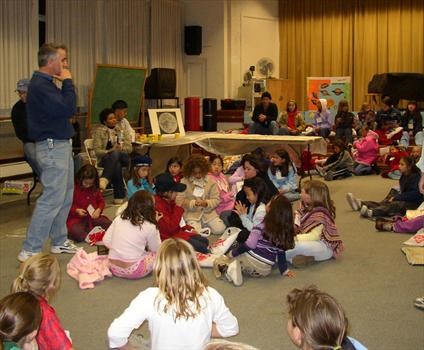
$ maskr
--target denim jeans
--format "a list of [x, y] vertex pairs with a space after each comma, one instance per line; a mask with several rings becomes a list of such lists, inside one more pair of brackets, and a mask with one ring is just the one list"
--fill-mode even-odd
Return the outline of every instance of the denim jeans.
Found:
[[72, 204], [74, 183], [73, 171], [72, 148], [70, 140], [52, 140], [52, 143], [45, 140], [36, 143], [36, 159], [41, 169], [41, 182], [43, 186], [43, 193], [37, 201], [27, 232], [27, 236], [23, 244], [23, 249], [32, 252], [40, 252], [46, 240], [50, 237], [52, 246], [58, 246], [63, 244], [67, 238], [67, 230], [66, 221]]
[[359, 163], [358, 162], [355, 166], [354, 171], [355, 175], [357, 175], [358, 176], [371, 174], [372, 170], [372, 166]]
[[41, 174], [41, 170], [36, 160], [36, 158], [35, 143], [31, 142], [26, 142], [28, 143], [24, 143], [23, 148], [24, 146], [24, 152], [25, 158], [27, 162], [30, 166], [33, 172], [40, 178]]
[[262, 124], [254, 121], [249, 124], [248, 131], [249, 134], [273, 135], [277, 135], [279, 129], [277, 125], [276, 121], [271, 121], [267, 127]]
[[102, 177], [108, 178], [108, 181], [112, 183], [114, 194], [114, 198], [118, 199], [122, 199], [126, 197], [126, 191], [122, 172], [122, 168], [129, 166], [130, 159], [128, 154], [124, 152], [116, 151], [112, 151], [103, 157], [100, 162], [100, 166], [104, 168], [103, 170]]

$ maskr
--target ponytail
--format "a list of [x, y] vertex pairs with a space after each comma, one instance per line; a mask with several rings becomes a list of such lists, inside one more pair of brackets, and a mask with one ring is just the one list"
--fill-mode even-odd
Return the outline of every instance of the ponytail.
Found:
[[59, 289], [60, 283], [60, 269], [59, 264], [56, 258], [48, 254], [40, 253], [29, 258], [25, 263], [19, 276], [14, 281], [12, 285], [12, 292], [31, 292], [38, 296], [44, 297], [48, 299], [52, 294]]

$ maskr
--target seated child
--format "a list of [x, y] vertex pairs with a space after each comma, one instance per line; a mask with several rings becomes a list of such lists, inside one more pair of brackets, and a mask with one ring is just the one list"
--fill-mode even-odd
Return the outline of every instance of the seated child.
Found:
[[137, 279], [148, 275], [152, 270], [161, 241], [157, 227], [157, 222], [160, 216], [155, 210], [153, 198], [151, 194], [143, 190], [137, 192], [129, 199], [127, 207], [120, 216], [115, 218], [103, 238], [103, 243], [109, 250], [109, 266], [112, 273], [115, 276], [128, 279]]
[[346, 350], [367, 350], [363, 345], [353, 338], [347, 336], [348, 328], [348, 320], [343, 309], [335, 299], [327, 293], [319, 291], [315, 286], [310, 286], [302, 289], [295, 288], [287, 295], [288, 317], [287, 331], [290, 338], [294, 345], [303, 350], [319, 349]]
[[368, 103], [363, 103], [360, 110], [356, 116], [354, 118], [354, 128], [356, 131], [358, 135], [360, 135], [362, 128], [368, 126], [370, 130], [375, 130], [376, 125], [375, 124], [375, 112], [371, 109], [371, 105]]
[[182, 168], [183, 164], [180, 158], [176, 157], [171, 157], [173, 158], [170, 158], [167, 164], [165, 171], [166, 172], [170, 173], [173, 177], [175, 182], [180, 182], [183, 176], [182, 172]]
[[216, 210], [220, 202], [218, 189], [215, 183], [208, 177], [209, 167], [209, 163], [203, 156], [197, 155], [191, 155], [184, 164], [183, 169], [184, 178], [180, 181], [187, 186], [185, 192], [177, 195], [177, 204], [181, 203], [184, 210], [184, 219], [188, 225], [192, 226], [196, 232], [200, 232], [203, 226], [209, 227], [212, 234], [222, 234], [226, 227], [224, 223], [219, 217]]
[[347, 100], [340, 100], [337, 113], [335, 117], [336, 137], [344, 140], [346, 143], [351, 145], [353, 142], [353, 137], [352, 132], [354, 117], [353, 113], [349, 111], [349, 105]]
[[305, 182], [301, 192], [301, 202], [298, 209], [295, 214], [295, 222], [297, 233], [295, 240], [295, 245], [293, 249], [286, 251], [287, 260], [297, 267], [304, 266], [315, 261], [322, 261], [340, 257], [344, 249], [343, 243], [337, 229], [335, 222], [335, 209], [333, 201], [331, 200], [329, 188], [325, 183], [315, 180]]
[[252, 277], [264, 277], [270, 274], [276, 261], [281, 274], [292, 278], [294, 275], [288, 268], [286, 260], [285, 251], [293, 247], [295, 234], [294, 230], [292, 208], [290, 203], [287, 198], [280, 194], [273, 197], [267, 206], [266, 214], [262, 223], [254, 227], [245, 243], [241, 243], [231, 250], [228, 257], [217, 258], [214, 263], [214, 271], [217, 278], [224, 274], [227, 279], [235, 285], [239, 286], [243, 283], [242, 272], [246, 273]]
[[381, 173], [381, 176], [386, 178], [390, 178], [394, 180], [399, 180], [401, 176], [401, 173], [399, 169], [399, 164], [402, 157], [407, 157], [408, 153], [402, 147], [390, 146], [389, 151], [389, 152], [385, 157], [385, 164], [387, 164], [388, 168]]
[[37, 298], [34, 294], [27, 292], [18, 292], [9, 295], [0, 300], [0, 349], [5, 350], [34, 350], [38, 349], [36, 338], [41, 321], [41, 311], [40, 304]]
[[381, 127], [376, 129], [375, 132], [378, 134], [379, 138], [379, 143], [380, 145], [389, 146], [398, 143], [402, 135], [402, 127], [394, 126], [394, 127], [388, 122], [382, 122]]
[[37, 297], [41, 310], [41, 321], [36, 338], [39, 350], [43, 350], [62, 349], [66, 350], [73, 349], [71, 341], [62, 326], [54, 308], [48, 303], [51, 298], [59, 288], [61, 279], [60, 272], [60, 267], [57, 259], [51, 255], [43, 253], [39, 253], [27, 259], [23, 265], [21, 273], [14, 281], [11, 288], [12, 293], [21, 292], [29, 292]]
[[328, 158], [324, 162], [323, 167], [317, 164], [316, 168], [319, 173], [325, 180], [330, 181], [335, 179], [348, 177], [352, 174], [354, 162], [348, 150], [346, 150], [346, 146], [342, 139], [336, 139], [333, 143], [333, 147], [334, 153]]
[[113, 321], [108, 330], [109, 348], [125, 348], [128, 344], [128, 339], [132, 331], [148, 320], [152, 349], [203, 349], [212, 337], [228, 337], [236, 335], [239, 331], [237, 320], [228, 309], [221, 295], [214, 288], [209, 287], [206, 279], [197, 261], [192, 248], [187, 242], [179, 239], [168, 239], [162, 243], [154, 269], [155, 283], [156, 287], [149, 288], [141, 292], [121, 315]]
[[152, 163], [152, 159], [147, 155], [136, 155], [132, 160], [132, 164], [131, 179], [129, 180], [127, 185], [128, 199], [132, 197], [134, 193], [140, 190], [146, 191], [152, 194], [154, 194], [153, 186], [150, 177], [150, 171]]
[[377, 218], [375, 226], [378, 231], [392, 231], [398, 233], [417, 233], [420, 229], [424, 228], [424, 210], [422, 215], [420, 215], [413, 218], [409, 219], [405, 217], [395, 217], [388, 219], [381, 218]]
[[374, 132], [367, 126], [361, 130], [363, 137], [353, 143], [353, 146], [356, 151], [354, 151], [354, 172], [356, 176], [371, 174], [373, 165], [376, 161], [379, 154], [378, 135]]
[[422, 147], [420, 146], [413, 146], [410, 152], [410, 155], [413, 159], [416, 164], [418, 164], [419, 161], [421, 156], [422, 151]]
[[369, 201], [363, 201], [354, 197], [353, 193], [347, 193], [346, 197], [349, 204], [353, 210], [358, 211], [360, 210], [361, 216], [370, 218], [400, 215], [404, 216], [407, 209], [418, 209], [424, 198], [419, 189], [419, 184], [421, 176], [421, 171], [415, 164], [412, 158], [408, 156], [409, 157], [402, 157], [399, 164], [399, 168], [402, 175], [399, 181], [400, 192], [392, 188], [390, 192], [383, 201], [379, 202]]
[[276, 151], [271, 157], [271, 163], [268, 169], [267, 173], [270, 179], [273, 183], [280, 193], [284, 194], [290, 201], [294, 201], [299, 199], [300, 195], [297, 191], [298, 186], [297, 183], [297, 170], [292, 162], [288, 153], [285, 149], [281, 148]]
[[245, 229], [249, 232], [255, 227], [262, 223], [266, 212], [267, 195], [267, 191], [265, 183], [260, 177], [253, 177], [255, 178], [245, 179], [243, 186], [243, 191], [245, 192], [248, 203], [247, 207], [241, 202], [236, 202], [233, 211], [239, 216], [244, 229]]
[[99, 178], [97, 169], [93, 165], [87, 164], [80, 169], [76, 175], [74, 188], [73, 201], [67, 221], [68, 235], [69, 238], [77, 242], [83, 242], [90, 230], [96, 226], [100, 226], [105, 230], [110, 226], [111, 222], [106, 216], [102, 215], [102, 213], [105, 207], [105, 202], [102, 194], [99, 189]]
[[315, 103], [318, 110], [315, 113], [313, 119], [313, 131], [315, 135], [320, 136], [326, 138], [328, 137], [332, 129], [333, 125], [331, 118], [331, 114], [327, 107], [327, 99], [318, 99]]
[[155, 208], [160, 217], [158, 221], [160, 235], [162, 240], [163, 241], [169, 238], [179, 238], [188, 241], [193, 247], [197, 251], [205, 254], [209, 253], [209, 242], [207, 238], [200, 235], [196, 232], [192, 226], [186, 225], [184, 219], [183, 220], [184, 209], [176, 204], [175, 200], [178, 193], [184, 192], [186, 189], [186, 184], [175, 182], [175, 181], [170, 173], [165, 173], [158, 175], [155, 179], [155, 187], [156, 191], [155, 202]]
[[124, 130], [129, 133], [132, 142], [135, 141], [135, 131], [131, 126], [126, 117], [127, 117], [128, 113], [128, 105], [126, 101], [122, 100], [117, 100], [112, 104], [112, 108], [117, 120], [117, 124], [121, 130]]
[[230, 215], [235, 203], [235, 198], [234, 193], [230, 187], [229, 183], [226, 176], [222, 173], [223, 167], [223, 160], [221, 156], [217, 155], [212, 155], [209, 160], [211, 164], [211, 169], [208, 175], [210, 178], [216, 185], [219, 192], [220, 202], [216, 210], [217, 213], [226, 225], [228, 225], [228, 216]]
[[410, 144], [410, 139], [413, 138], [416, 145], [421, 145], [423, 142], [423, 125], [421, 113], [418, 109], [416, 101], [409, 101], [406, 110], [402, 116], [400, 123], [403, 129], [403, 133], [400, 142], [404, 147], [408, 147]]
[[279, 117], [277, 118], [277, 122], [279, 125], [278, 135], [298, 135], [305, 130], [305, 123], [301, 114], [297, 109], [297, 103], [293, 100], [289, 100], [286, 107], [286, 111], [283, 111]]

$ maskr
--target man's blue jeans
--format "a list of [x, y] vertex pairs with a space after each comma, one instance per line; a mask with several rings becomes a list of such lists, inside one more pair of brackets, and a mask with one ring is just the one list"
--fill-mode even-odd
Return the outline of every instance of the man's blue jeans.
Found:
[[36, 160], [35, 143], [31, 142], [26, 142], [28, 143], [24, 143], [23, 148], [24, 146], [24, 154], [27, 162], [30, 166], [34, 173], [40, 178], [41, 172], [41, 170]]
[[72, 151], [72, 145], [70, 140], [48, 140], [36, 142], [36, 157], [37, 163], [41, 169], [41, 182], [43, 186], [43, 193], [37, 201], [27, 232], [27, 237], [23, 244], [23, 249], [32, 252], [40, 252], [46, 240], [50, 237], [52, 246], [59, 246], [63, 244], [67, 238], [67, 231], [66, 222], [73, 199], [73, 191], [74, 185]]

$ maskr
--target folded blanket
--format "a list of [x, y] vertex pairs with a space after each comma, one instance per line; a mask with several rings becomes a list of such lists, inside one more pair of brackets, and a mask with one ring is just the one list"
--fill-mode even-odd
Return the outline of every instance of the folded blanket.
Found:
[[106, 277], [111, 277], [112, 274], [108, 266], [108, 260], [107, 256], [98, 256], [96, 252], [88, 253], [83, 249], [79, 249], [74, 255], [71, 259], [67, 266], [67, 273], [73, 278], [78, 281], [80, 289], [87, 289], [94, 288], [94, 283], [101, 281]]

